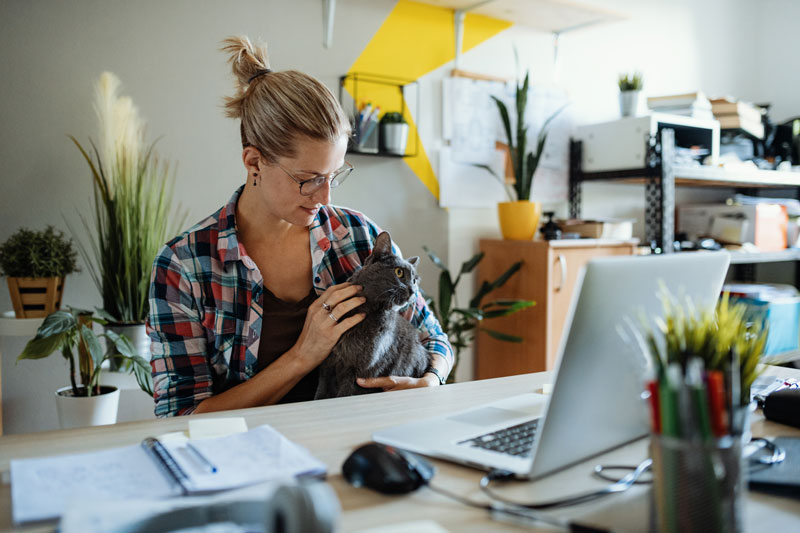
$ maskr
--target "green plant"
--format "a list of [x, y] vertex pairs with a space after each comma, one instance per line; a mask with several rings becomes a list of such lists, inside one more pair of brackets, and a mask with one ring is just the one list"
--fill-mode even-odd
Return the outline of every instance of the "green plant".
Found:
[[[525, 123], [525, 114], [527, 105], [529, 82], [529, 72], [526, 72], [524, 80], [521, 84], [517, 81], [515, 98], [516, 124], [516, 131], [513, 135], [509, 113], [505, 103], [496, 97], [492, 96], [499, 110], [507, 138], [515, 181], [513, 185], [514, 197], [508, 192], [511, 200], [530, 200], [533, 178], [541, 157], [547, 137], [547, 131], [550, 124], [563, 110], [567, 105], [562, 106], [546, 119], [537, 136], [536, 151], [527, 152], [527, 143], [528, 127]], [[488, 169], [485, 165], [480, 167]]]
[[431, 260], [441, 271], [438, 285], [439, 303], [431, 299], [429, 304], [455, 351], [455, 361], [447, 382], [452, 382], [455, 378], [455, 371], [461, 350], [471, 345], [478, 329], [499, 340], [510, 342], [522, 342], [523, 338], [487, 328], [480, 325], [483, 320], [507, 316], [535, 305], [534, 301], [519, 299], [498, 299], [482, 304], [483, 299], [490, 293], [503, 285], [521, 268], [522, 262], [516, 262], [500, 276], [492, 282], [484, 280], [474, 297], [470, 301], [467, 307], [458, 307], [456, 288], [463, 275], [472, 272], [484, 257], [484, 253], [480, 252], [462, 264], [459, 272], [454, 281], [449, 270], [435, 253], [426, 246], [422, 246]]
[[76, 262], [76, 252], [70, 239], [65, 238], [63, 232], [55, 230], [54, 226], [48, 226], [44, 231], [34, 231], [22, 228], [10, 236], [0, 247], [0, 273], [5, 276], [14, 277], [28, 277], [37, 278], [62, 277], [77, 271]]
[[75, 137], [70, 136], [90, 167], [93, 180], [93, 229], [82, 215], [81, 220], [88, 233], [95, 238], [88, 244], [78, 243], [79, 249], [87, 264], [93, 280], [101, 294], [105, 313], [117, 323], [143, 323], [148, 313], [148, 293], [152, 263], [159, 249], [176, 230], [176, 224], [169, 224], [174, 176], [168, 163], [160, 161], [154, 150], [154, 143], [145, 146], [145, 126], [130, 98], [118, 96], [120, 82], [112, 73], [104, 72], [97, 82], [95, 107], [98, 117], [100, 142], [98, 147], [90, 137], [91, 156]]
[[[91, 312], [71, 308], [69, 311], [56, 311], [47, 316], [37, 331], [36, 336], [28, 342], [17, 360], [46, 358], [58, 349], [69, 364], [70, 382], [74, 396], [92, 396], [100, 393], [99, 381], [101, 366], [105, 360], [114, 357], [130, 362], [140, 388], [151, 396], [153, 395], [153, 385], [150, 366], [148, 362], [139, 355], [129, 339], [112, 331], [108, 331], [98, 336], [91, 329], [91, 323], [107, 324], [105, 320], [94, 316]], [[99, 340], [102, 336], [113, 343], [118, 353], [111, 351], [104, 352]], [[77, 348], [78, 354], [78, 371], [82, 388], [76, 380], [76, 365], [75, 354]]]
[[381, 124], [388, 124], [392, 123], [405, 124], [406, 121], [401, 113], [397, 112], [386, 112], [381, 119]]
[[630, 74], [624, 73], [619, 74], [618, 81], [619, 90], [624, 92], [627, 91], [635, 91], [643, 89], [643, 75], [639, 72], [635, 72]]
[[766, 343], [768, 329], [764, 321], [749, 319], [746, 303], [731, 303], [729, 294], [725, 293], [716, 306], [698, 310], [689, 297], [683, 304], [674, 298], [662, 286], [661, 293], [664, 316], [657, 319], [656, 323], [660, 336], [655, 334], [645, 317], [640, 318], [646, 335], [645, 350], [652, 356], [658, 379], [663, 379], [668, 366], [673, 363], [679, 364], [685, 373], [690, 358], [698, 357], [703, 360], [705, 370], [718, 370], [739, 375], [740, 405], [746, 405], [750, 400], [750, 388], [759, 373], [758, 365]]

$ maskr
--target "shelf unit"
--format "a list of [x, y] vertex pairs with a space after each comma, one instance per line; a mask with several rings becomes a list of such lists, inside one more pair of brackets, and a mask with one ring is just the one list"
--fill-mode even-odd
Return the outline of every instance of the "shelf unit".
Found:
[[[569, 202], [571, 218], [580, 217], [582, 183], [593, 181], [636, 183], [645, 184], [645, 223], [646, 241], [656, 253], [671, 253], [675, 235], [675, 187], [680, 186], [711, 187], [728, 187], [744, 194], [755, 195], [768, 189], [793, 189], [800, 198], [800, 173], [746, 168], [737, 169], [701, 166], [677, 166], [673, 164], [675, 149], [674, 130], [666, 129], [645, 139], [646, 147], [642, 168], [596, 172], [583, 172], [582, 167], [582, 141], [572, 140], [570, 146]], [[737, 277], [743, 280], [752, 280], [754, 276], [753, 264], [773, 262], [800, 262], [800, 250], [788, 249], [780, 252], [756, 253], [732, 252], [731, 264], [737, 265]], [[800, 287], [800, 269], [795, 266], [795, 284]]]
[[[345, 109], [352, 109], [352, 117], [358, 115], [359, 87], [368, 84], [396, 88], [398, 92], [400, 113], [405, 116], [406, 108], [406, 90], [413, 87], [415, 108], [419, 111], [420, 97], [419, 83], [415, 80], [375, 74], [352, 72], [339, 78], [339, 100]], [[401, 158], [417, 156], [419, 151], [419, 132], [410, 129], [409, 135], [413, 135], [413, 151], [400, 155], [380, 150], [376, 152], [358, 150], [358, 145], [351, 141], [348, 150], [348, 154]], [[346, 105], [345, 98], [345, 90], [348, 83], [352, 83], [352, 105]], [[415, 129], [419, 127], [418, 117], [413, 117], [415, 123]], [[383, 111], [393, 111], [397, 109], [384, 109]], [[355, 125], [355, 117], [352, 121]], [[364, 97], [362, 87], [362, 98]], [[379, 124], [376, 129], [380, 128]]]

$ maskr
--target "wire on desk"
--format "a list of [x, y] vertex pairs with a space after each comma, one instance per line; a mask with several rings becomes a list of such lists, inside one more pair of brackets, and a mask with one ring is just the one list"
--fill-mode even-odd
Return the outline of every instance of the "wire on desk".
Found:
[[499, 495], [489, 488], [490, 481], [510, 479], [512, 475], [508, 472], [492, 471], [481, 479], [480, 484], [481, 490], [494, 500], [521, 508], [543, 510], [570, 506], [590, 501], [611, 494], [624, 492], [634, 484], [644, 472], [648, 471], [652, 464], [652, 460], [648, 458], [643, 461], [631, 472], [617, 481], [601, 489], [580, 494], [559, 500], [537, 503], [522, 503], [509, 500]]

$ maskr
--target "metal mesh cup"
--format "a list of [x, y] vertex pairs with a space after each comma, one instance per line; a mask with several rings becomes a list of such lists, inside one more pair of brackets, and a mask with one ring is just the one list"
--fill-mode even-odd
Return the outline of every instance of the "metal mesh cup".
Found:
[[726, 436], [709, 443], [697, 442], [659, 435], [652, 435], [650, 444], [653, 463], [653, 501], [651, 520], [652, 530], [662, 532], [741, 532], [743, 528], [743, 497], [745, 489], [745, 477], [743, 468], [741, 436]]

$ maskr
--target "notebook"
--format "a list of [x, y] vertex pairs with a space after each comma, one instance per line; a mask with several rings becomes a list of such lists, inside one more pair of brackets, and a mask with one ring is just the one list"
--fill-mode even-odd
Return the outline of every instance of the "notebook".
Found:
[[[159, 441], [166, 456], [160, 456], [141, 444], [80, 454], [17, 460], [10, 461], [12, 505], [12, 515], [15, 523], [53, 519], [59, 517], [73, 500], [98, 502], [131, 499], [156, 499], [187, 494], [205, 494], [271, 480], [303, 476], [323, 476], [327, 468], [306, 450], [290, 441], [267, 424], [245, 432], [218, 438], [200, 439], [172, 438]], [[163, 461], [172, 462], [168, 467]]]
[[600, 258], [590, 261], [579, 274], [561, 340], [552, 397], [533, 392], [517, 395], [461, 412], [445, 414], [379, 430], [372, 435], [375, 441], [420, 453], [484, 469], [497, 468], [528, 478], [538, 478], [644, 436], [648, 433], [647, 413], [641, 395], [649, 361], [630, 335], [626, 338], [620, 330], [625, 317], [636, 318], [641, 311], [649, 318], [663, 315], [659, 293], [662, 282], [673, 295], [691, 295], [697, 305], [713, 305], [717, 300], [731, 256], [725, 251], [670, 254], [656, 256]]
[[769, 465], [754, 465], [750, 468], [748, 479], [750, 489], [760, 491], [800, 498], [800, 437], [777, 437], [772, 440], [776, 446], [784, 451], [786, 455], [782, 462]]

